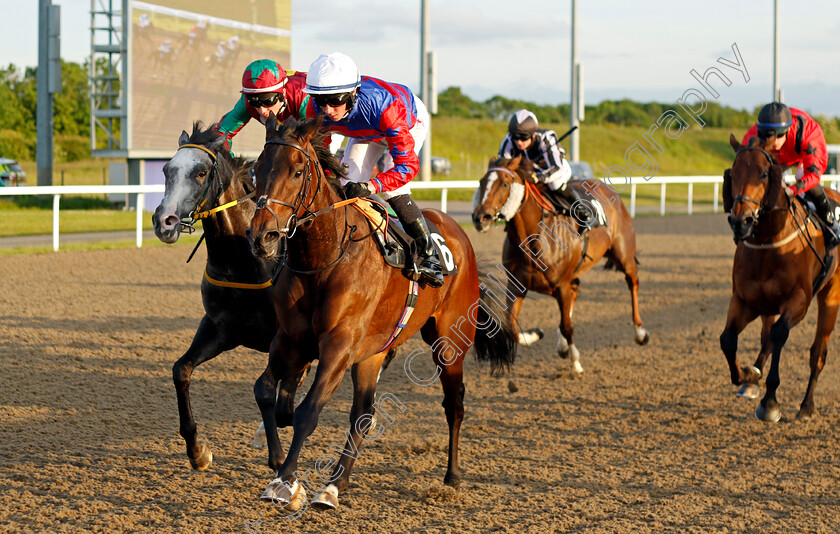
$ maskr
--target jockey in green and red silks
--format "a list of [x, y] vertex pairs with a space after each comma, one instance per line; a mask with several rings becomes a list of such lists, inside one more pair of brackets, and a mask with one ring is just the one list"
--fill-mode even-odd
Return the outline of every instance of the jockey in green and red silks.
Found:
[[241, 96], [232, 110], [225, 114], [219, 122], [219, 130], [227, 139], [228, 147], [233, 137], [253, 118], [264, 124], [270, 113], [273, 112], [281, 123], [290, 117], [298, 119], [309, 117], [313, 119], [316, 115], [311, 97], [302, 91], [306, 85], [306, 73], [286, 70], [273, 60], [261, 59], [253, 62], [247, 66], [243, 74]]
[[789, 187], [792, 193], [798, 195], [804, 193], [814, 204], [820, 217], [826, 225], [829, 231], [827, 242], [830, 249], [840, 243], [840, 229], [825, 192], [820, 184], [822, 174], [826, 171], [828, 162], [826, 141], [822, 130], [818, 123], [805, 112], [778, 102], [765, 105], [759, 113], [757, 123], [750, 128], [743, 139], [742, 144], [747, 146], [752, 137], [758, 137], [760, 146], [775, 157], [782, 166], [797, 166], [795, 177], [796, 183]]

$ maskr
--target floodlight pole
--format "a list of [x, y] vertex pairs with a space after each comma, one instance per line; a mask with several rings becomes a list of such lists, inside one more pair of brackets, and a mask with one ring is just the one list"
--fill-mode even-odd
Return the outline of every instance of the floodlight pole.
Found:
[[570, 128], [574, 128], [569, 141], [569, 151], [568, 153], [570, 161], [579, 161], [579, 121], [581, 114], [580, 73], [578, 51], [578, 35], [577, 31], [578, 15], [578, 4], [577, 0], [571, 0], [571, 89], [570, 93], [571, 97], [569, 113], [570, 113]]
[[779, 69], [779, 9], [778, 0], [774, 0], [774, 50], [773, 59], [774, 63], [773, 68], [773, 83], [774, 87], [773, 92], [773, 100], [779, 102], [783, 102], [783, 94], [780, 86]]
[[54, 128], [53, 109], [53, 94], [61, 91], [60, 30], [60, 6], [52, 5], [52, 0], [39, 0], [39, 36], [37, 76], [36, 135], [36, 151], [37, 185], [42, 186], [53, 185], [53, 132]]
[[429, 0], [421, 0], [421, 22], [420, 79], [421, 99], [429, 111], [429, 123], [427, 126], [427, 131], [426, 138], [420, 152], [420, 171], [419, 176], [422, 181], [431, 181], [431, 115], [432, 111], [431, 106], [432, 101], [430, 88], [429, 71], [429, 39], [430, 31]]

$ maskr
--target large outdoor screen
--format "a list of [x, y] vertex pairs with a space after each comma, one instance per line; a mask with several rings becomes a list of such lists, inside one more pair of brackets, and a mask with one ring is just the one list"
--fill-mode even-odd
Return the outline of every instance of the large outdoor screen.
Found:
[[[240, 95], [242, 73], [247, 63], [260, 58], [272, 58], [284, 66], [289, 64], [290, 48], [291, 0], [257, 0], [222, 2], [210, 2], [202, 0], [158, 0], [153, 3], [131, 0], [131, 20], [132, 24], [130, 90], [129, 151], [172, 151], [182, 130], [190, 132], [194, 121], [200, 120], [207, 124], [214, 123], [233, 107]], [[264, 129], [251, 123], [235, 137], [234, 147], [235, 153], [260, 152], [264, 139]]]

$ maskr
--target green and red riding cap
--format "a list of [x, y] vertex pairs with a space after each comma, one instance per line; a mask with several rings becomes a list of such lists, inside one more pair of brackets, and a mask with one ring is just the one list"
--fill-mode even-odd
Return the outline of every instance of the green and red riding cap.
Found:
[[277, 62], [267, 59], [261, 59], [253, 62], [248, 65], [245, 70], [242, 77], [242, 88], [241, 93], [247, 94], [273, 92], [280, 92], [288, 80], [286, 72]]

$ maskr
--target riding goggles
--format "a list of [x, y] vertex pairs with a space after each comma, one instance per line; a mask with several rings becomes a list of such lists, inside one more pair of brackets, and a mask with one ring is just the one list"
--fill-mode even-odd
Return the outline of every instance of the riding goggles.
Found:
[[249, 105], [255, 108], [274, 106], [277, 102], [283, 100], [281, 93], [261, 93], [259, 94], [251, 94], [246, 96], [246, 99]]
[[352, 93], [344, 93], [340, 94], [325, 95], [317, 94], [312, 96], [314, 101], [319, 108], [324, 108], [327, 106], [334, 107], [338, 107], [347, 103], [351, 94]]
[[512, 140], [517, 141], [523, 141], [527, 140], [531, 138], [532, 134], [524, 133], [513, 133], [515, 134], [511, 134], [511, 136]]

